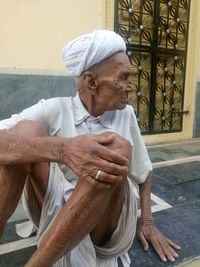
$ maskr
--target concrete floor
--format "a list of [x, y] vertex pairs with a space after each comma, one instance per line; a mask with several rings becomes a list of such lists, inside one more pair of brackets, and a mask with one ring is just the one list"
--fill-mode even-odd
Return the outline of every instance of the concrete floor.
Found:
[[200, 259], [195, 259], [197, 260], [193, 260], [187, 263], [179, 265], [179, 267], [199, 267], [200, 265]]

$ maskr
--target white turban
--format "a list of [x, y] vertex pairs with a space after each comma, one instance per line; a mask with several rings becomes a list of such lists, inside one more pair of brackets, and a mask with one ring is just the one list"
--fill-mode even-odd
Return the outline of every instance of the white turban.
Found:
[[64, 61], [66, 72], [67, 70], [68, 75], [77, 76], [81, 75], [84, 71], [88, 69], [95, 64], [99, 63], [106, 58], [107, 58], [118, 52], [122, 51], [126, 51], [126, 47], [124, 42], [121, 36], [112, 31], [104, 30], [97, 30], [89, 34], [83, 35], [79, 37], [65, 45], [62, 51], [62, 56]]

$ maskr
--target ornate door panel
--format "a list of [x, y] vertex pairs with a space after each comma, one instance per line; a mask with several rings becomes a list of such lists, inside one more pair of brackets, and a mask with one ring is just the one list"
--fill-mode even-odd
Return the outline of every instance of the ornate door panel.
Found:
[[115, 3], [115, 31], [119, 33], [124, 39], [127, 45], [127, 51], [132, 67], [132, 77], [134, 84], [134, 92], [129, 97], [129, 102], [134, 107], [142, 133], [147, 134], [173, 132], [182, 131], [182, 124], [183, 114], [188, 111], [183, 111], [184, 89], [186, 62], [187, 44], [189, 17], [190, 0], [117, 0]]

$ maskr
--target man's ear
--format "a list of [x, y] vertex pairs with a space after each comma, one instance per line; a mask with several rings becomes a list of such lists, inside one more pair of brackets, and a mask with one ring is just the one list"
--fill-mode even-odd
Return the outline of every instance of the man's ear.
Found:
[[90, 93], [94, 94], [96, 93], [97, 85], [97, 81], [94, 74], [92, 72], [88, 71], [87, 71], [83, 73], [82, 76], [83, 81], [84, 85], [84, 87], [88, 89], [90, 92]]

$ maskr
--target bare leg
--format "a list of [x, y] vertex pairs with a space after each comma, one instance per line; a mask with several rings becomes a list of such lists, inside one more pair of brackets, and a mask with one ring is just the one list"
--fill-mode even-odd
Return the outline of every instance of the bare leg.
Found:
[[[36, 174], [33, 181], [32, 177], [31, 179], [36, 196], [37, 196], [40, 207], [42, 204], [44, 193], [46, 190], [48, 179], [48, 163], [41, 163], [36, 165], [32, 164], [32, 165], [26, 164], [28, 165], [1, 165], [0, 168], [0, 237], [1, 237], [5, 225], [10, 216], [12, 215], [16, 208], [22, 193], [27, 176], [33, 172], [37, 173]], [[45, 136], [46, 134], [43, 128], [40, 124], [28, 121], [24, 121], [19, 123], [9, 131], [19, 135], [30, 136]], [[37, 174], [40, 173], [40, 175]]]
[[[112, 195], [106, 209], [95, 227], [94, 228], [90, 233], [91, 238], [94, 244], [100, 246], [106, 243], [111, 237], [113, 233], [117, 227], [124, 199], [125, 187], [125, 183], [123, 183], [119, 186], [118, 186]], [[114, 202], [114, 207], [113, 205]]]
[[[126, 179], [117, 185], [113, 185], [110, 189], [106, 190], [99, 189], [99, 183], [90, 177], [83, 179], [80, 178], [74, 191], [70, 199], [63, 208], [49, 232], [47, 237], [30, 261], [28, 266], [40, 266], [44, 267], [52, 264], [65, 248], [65, 252], [69, 251], [75, 246], [90, 232], [92, 239], [95, 244], [100, 244], [108, 240], [117, 225], [124, 197], [124, 187]], [[20, 198], [27, 175], [31, 177], [32, 184], [39, 204], [41, 207], [46, 190], [48, 179], [49, 167], [47, 163], [40, 163], [40, 164], [1, 166], [0, 171], [0, 188], [4, 188], [0, 193], [0, 230], [2, 231], [5, 224], [14, 211]], [[46, 134], [40, 124], [29, 122], [22, 122], [17, 125], [11, 131], [18, 135], [29, 136], [45, 136]], [[125, 155], [129, 158], [130, 149], [126, 142], [119, 138], [110, 148], [113, 149], [119, 149], [119, 153], [125, 152]], [[106, 215], [107, 221], [101, 221], [102, 214]], [[113, 198], [118, 205], [113, 206]]]
[[[19, 200], [24, 186], [25, 180], [27, 173], [23, 167], [24, 166], [18, 166], [14, 165], [16, 166], [0, 166], [0, 237], [2, 234], [4, 226], [9, 218], [15, 210], [17, 206]], [[16, 172], [17, 174], [17, 180], [16, 177]]]
[[[72, 249], [90, 232], [92, 239], [95, 244], [100, 244], [108, 240], [111, 236], [117, 225], [119, 218], [124, 198], [124, 191], [126, 180], [125, 176], [121, 183], [112, 186], [106, 190], [99, 189], [98, 182], [89, 177], [83, 179], [79, 179], [75, 189], [70, 198], [61, 211], [55, 220], [50, 230], [38, 249], [26, 265], [27, 266], [35, 266], [40, 267], [51, 266], [63, 253], [67, 253]], [[123, 138], [119, 137], [115, 144], [110, 148], [115, 149], [121, 153], [123, 152], [130, 160], [131, 150], [130, 145]], [[103, 215], [109, 215], [106, 217], [102, 218]]]
[[[127, 179], [124, 177], [120, 184], [117, 185], [103, 214], [95, 227], [90, 234], [92, 239], [93, 243], [100, 246], [110, 239], [111, 236], [118, 224], [119, 218], [121, 213], [121, 209], [123, 205], [125, 193], [125, 188]], [[129, 162], [131, 159], [131, 147], [127, 141], [123, 138], [122, 137], [118, 137], [118, 141], [113, 145], [112, 143], [109, 147], [109, 148], [114, 150], [119, 153], [128, 158]]]

